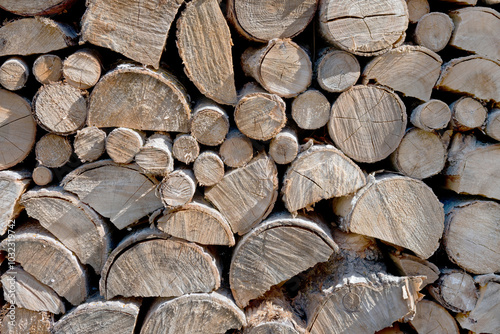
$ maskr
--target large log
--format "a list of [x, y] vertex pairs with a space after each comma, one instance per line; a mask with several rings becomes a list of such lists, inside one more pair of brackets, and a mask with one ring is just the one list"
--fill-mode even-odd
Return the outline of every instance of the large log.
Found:
[[329, 92], [342, 92], [352, 87], [358, 80], [360, 76], [360, 64], [356, 57], [351, 53], [331, 48], [326, 51], [317, 62], [316, 67], [316, 79], [321, 88]]
[[63, 63], [60, 57], [56, 55], [50, 54], [43, 54], [36, 58], [33, 64], [32, 71], [35, 78], [38, 82], [42, 84], [46, 84], [59, 81], [62, 77], [62, 69]]
[[326, 125], [330, 117], [331, 106], [329, 101], [319, 90], [309, 89], [299, 95], [292, 101], [291, 112], [293, 120], [297, 123], [298, 127], [308, 130], [318, 129]]
[[460, 332], [455, 320], [448, 312], [448, 311], [438, 304], [428, 300], [421, 300], [417, 305], [417, 312], [415, 317], [410, 322], [411, 326], [420, 334], [430, 333], [453, 334], [459, 334]]
[[9, 226], [17, 216], [21, 213], [23, 208], [19, 203], [22, 195], [28, 187], [31, 181], [31, 176], [29, 172], [23, 171], [11, 171], [0, 171], [0, 236], [5, 234], [9, 228]]
[[4, 9], [17, 15], [27, 16], [42, 15], [50, 15], [57, 14], [69, 8], [76, 0], [23, 0], [4, 0], [0, 5], [0, 7]]
[[440, 277], [433, 285], [429, 286], [428, 290], [432, 297], [444, 307], [453, 312], [469, 312], [475, 308], [478, 298], [477, 291], [474, 280], [470, 275], [465, 272], [457, 270], [444, 270]]
[[12, 91], [18, 90], [24, 87], [28, 80], [29, 74], [29, 68], [25, 61], [18, 57], [13, 57], [6, 60], [0, 67], [0, 84], [5, 88]]

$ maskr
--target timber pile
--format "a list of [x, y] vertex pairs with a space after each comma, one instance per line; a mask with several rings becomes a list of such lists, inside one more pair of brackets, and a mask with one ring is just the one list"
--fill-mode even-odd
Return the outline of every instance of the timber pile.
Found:
[[115, 334], [234, 333], [249, 334], [500, 333], [500, 17], [498, 0], [237, 0], [86, 0], [0, 0], [0, 214], [1, 333]]

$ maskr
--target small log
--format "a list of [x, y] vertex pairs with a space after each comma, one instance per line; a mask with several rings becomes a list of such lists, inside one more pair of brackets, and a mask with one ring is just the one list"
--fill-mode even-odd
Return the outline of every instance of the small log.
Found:
[[316, 69], [316, 79], [323, 90], [330, 92], [337, 93], [342, 92], [352, 87], [358, 80], [360, 76], [360, 65], [356, 57], [351, 53], [335, 49], [332, 48], [326, 51], [317, 62]]
[[311, 83], [312, 77], [312, 65], [308, 54], [298, 45], [289, 39], [273, 39], [265, 46], [258, 48], [249, 48], [241, 55], [242, 66], [246, 75], [252, 77], [265, 89], [269, 92], [282, 97], [288, 98], [296, 96], [307, 89]]
[[99, 285], [101, 295], [108, 300], [119, 295], [126, 297], [174, 297], [196, 292], [210, 292], [218, 289], [220, 285], [220, 273], [215, 259], [206, 249], [199, 245], [169, 236], [156, 230], [144, 229], [128, 236], [111, 252], [103, 269]]
[[229, 130], [229, 118], [224, 109], [214, 102], [204, 98], [203, 100], [199, 101], [194, 109], [191, 124], [191, 135], [195, 137], [198, 142], [204, 145], [215, 146], [222, 144]]
[[426, 131], [440, 130], [446, 128], [448, 124], [451, 119], [451, 111], [447, 104], [442, 101], [433, 99], [422, 104], [417, 107], [412, 111], [410, 120], [412, 124], [416, 127]]
[[72, 54], [65, 59], [63, 65], [63, 69], [62, 69], [65, 80], [71, 85], [79, 89], [85, 90], [93, 87], [99, 80], [101, 73], [101, 64], [100, 57], [97, 51], [92, 49], [82, 49]]
[[495, 108], [490, 111], [487, 117], [487, 118], [484, 129], [486, 134], [490, 137], [498, 141], [500, 141], [500, 110], [499, 108]]
[[97, 128], [97, 127], [92, 126], [90, 127], [86, 127], [80, 130], [78, 130], [73, 143], [75, 153], [82, 162], [91, 162], [95, 161], [103, 154], [105, 150], [106, 136], [106, 132]]
[[375, 3], [366, 1], [361, 4], [355, 0], [336, 1], [330, 0], [326, 0], [321, 2], [319, 9], [319, 19], [320, 31], [324, 38], [330, 43], [343, 50], [362, 56], [372, 56], [382, 54], [393, 48], [398, 46], [404, 41], [409, 22], [407, 6], [405, 0], [385, 0]]
[[33, 98], [33, 116], [39, 125], [44, 129], [50, 132], [61, 135], [66, 135], [76, 133], [76, 131], [84, 126], [87, 115], [87, 93], [76, 88], [66, 83], [52, 83], [41, 87]]
[[220, 147], [219, 152], [220, 156], [223, 161], [227, 166], [236, 168], [244, 166], [252, 160], [253, 156], [253, 148], [251, 140], [236, 129], [232, 129], [228, 134], [226, 139]]
[[[188, 3], [177, 23], [177, 46], [185, 68], [185, 72], [201, 93], [219, 103], [233, 105], [237, 102], [237, 95], [235, 85], [231, 47], [232, 42], [229, 28], [217, 0], [194, 0]], [[210, 30], [205, 29], [210, 25]]]
[[0, 193], [0, 235], [4, 235], [7, 231], [12, 221], [22, 212], [23, 208], [19, 203], [22, 195], [25, 192], [29, 185], [31, 180], [31, 176], [29, 172], [21, 171], [13, 171], [8, 170], [4, 171], [0, 171], [0, 189], [3, 189]]
[[401, 93], [406, 96], [413, 97], [423, 101], [428, 101], [431, 97], [432, 90], [441, 72], [442, 59], [438, 54], [422, 46], [417, 46], [403, 45], [371, 60], [365, 67], [362, 74], [362, 84], [375, 83], [389, 87]]
[[191, 135], [187, 134], [181, 134], [176, 137], [173, 143], [172, 154], [177, 160], [186, 164], [190, 164], [195, 161], [198, 156], [200, 152], [200, 148], [196, 138]]
[[434, 302], [427, 300], [423, 300], [417, 303], [417, 312], [415, 317], [410, 321], [410, 325], [420, 334], [438, 332], [444, 334], [459, 334], [460, 332], [455, 320], [448, 312], [445, 308]]
[[159, 299], [155, 301], [147, 313], [140, 334], [153, 334], [162, 333], [168, 331], [174, 333], [184, 334], [195, 333], [225, 333], [231, 329], [239, 329], [246, 324], [245, 316], [242, 310], [237, 307], [231, 299], [218, 292], [213, 292], [209, 293], [195, 293], [186, 295], [171, 299]]
[[164, 206], [168, 208], [173, 208], [185, 205], [191, 201], [196, 190], [196, 182], [192, 170], [188, 169], [177, 169], [165, 176], [159, 186], [159, 195]]
[[278, 192], [278, 181], [276, 165], [265, 153], [260, 153], [244, 167], [237, 168], [225, 174], [224, 178], [214, 186], [205, 190], [205, 198], [211, 202], [225, 217], [228, 221], [233, 232], [241, 235], [246, 233], [269, 215], [273, 208], [277, 198]]
[[438, 12], [432, 12], [421, 17], [418, 22], [414, 32], [414, 39], [417, 44], [425, 47], [434, 52], [438, 52], [444, 49], [447, 45], [452, 35], [454, 24], [451, 18], [446, 14]]
[[272, 139], [269, 145], [269, 154], [277, 164], [287, 164], [293, 161], [296, 157], [299, 151], [299, 147], [298, 138], [296, 132], [289, 128], [285, 128]]
[[193, 169], [194, 175], [199, 185], [204, 186], [212, 186], [216, 184], [221, 181], [224, 176], [225, 171], [224, 167], [224, 163], [221, 158], [216, 152], [210, 151], [205, 151], [198, 156], [193, 165]]
[[[33, 333], [40, 334], [52, 334], [52, 328], [54, 320], [53, 315], [47, 312], [37, 312], [21, 308], [15, 308], [15, 321], [12, 321], [8, 314], [4, 317], [1, 326], [2, 333], [19, 334]], [[3, 307], [7, 307], [7, 303], [6, 305]]]
[[281, 189], [282, 197], [285, 206], [289, 212], [293, 213], [303, 208], [309, 208], [320, 200], [349, 195], [355, 192], [366, 184], [366, 179], [361, 169], [336, 148], [329, 145], [316, 145], [299, 154], [287, 170], [283, 180], [283, 185]]
[[313, 89], [309, 89], [298, 96], [293, 100], [291, 109], [292, 109], [291, 115], [293, 119], [301, 129], [311, 130], [318, 129], [326, 125], [330, 117], [331, 106], [328, 100], [320, 91]]
[[[118, 229], [122, 229], [134, 223], [146, 215], [162, 207], [161, 200], [155, 196], [155, 191], [158, 181], [153, 178], [140, 173], [138, 167], [134, 165], [118, 165], [109, 160], [104, 160], [83, 165], [77, 168], [65, 176], [61, 183], [65, 190], [76, 194], [82, 202], [87, 204], [104, 217], [109, 218]], [[89, 188], [89, 184], [96, 185]]]
[[341, 94], [332, 105], [331, 116], [328, 125], [328, 132], [335, 144], [348, 156], [356, 161], [372, 163], [386, 158], [397, 148], [404, 134], [407, 122], [406, 107], [400, 98], [392, 91], [384, 87], [358, 85]]
[[470, 97], [462, 97], [451, 104], [450, 108], [452, 115], [450, 124], [452, 128], [456, 131], [466, 131], [481, 127], [485, 123], [487, 116], [487, 109], [478, 101]]
[[23, 59], [17, 57], [13, 57], [6, 60], [0, 67], [0, 84], [5, 88], [12, 91], [18, 90], [24, 87], [28, 79], [29, 75], [29, 67]]
[[426, 286], [435, 282], [439, 278], [440, 272], [438, 267], [429, 261], [423, 260], [415, 256], [407, 254], [390, 254], [390, 258], [394, 263], [399, 272], [404, 276], [419, 276], [423, 277], [422, 288]]
[[37, 161], [42, 165], [52, 168], [56, 168], [64, 166], [70, 159], [73, 151], [70, 143], [67, 137], [61, 136], [55, 134], [49, 133], [42, 137], [36, 144], [35, 149], [35, 153]]
[[427, 0], [406, 0], [408, 9], [408, 14], [410, 23], [417, 23], [420, 19], [423, 16], [429, 13], [430, 12], [430, 8], [429, 3]]
[[141, 168], [145, 172], [150, 174], [163, 176], [174, 170], [174, 159], [172, 153], [172, 142], [169, 134], [157, 133], [149, 137], [144, 145], [135, 156], [135, 161]]
[[32, 71], [35, 78], [39, 83], [43, 84], [47, 84], [61, 80], [62, 76], [62, 69], [63, 63], [60, 57], [56, 55], [50, 54], [43, 54], [36, 58], [33, 64]]
[[76, 0], [48, 0], [50, 1], [42, 0], [19, 1], [13, 0], [6, 0], [1, 3], [0, 7], [5, 10], [18, 15], [25, 16], [46, 15], [50, 15], [57, 14], [69, 8]]
[[25, 159], [31, 151], [35, 143], [36, 129], [36, 123], [31, 115], [31, 108], [30, 104], [27, 100], [16, 94], [0, 88], [0, 171], [14, 166]]
[[144, 144], [145, 135], [137, 131], [127, 128], [119, 127], [110, 132], [105, 141], [105, 145], [106, 151], [110, 158], [115, 162], [124, 164], [132, 162], [135, 156]]
[[50, 184], [53, 180], [53, 173], [50, 168], [47, 167], [42, 165], [39, 165], [33, 170], [32, 174], [32, 178], [34, 183], [39, 186], [44, 186]]
[[467, 312], [473, 310], [478, 300], [477, 291], [474, 280], [470, 275], [465, 272], [457, 270], [444, 270], [442, 275], [440, 277], [433, 285], [429, 286], [428, 290], [432, 297], [444, 307], [453, 312]]

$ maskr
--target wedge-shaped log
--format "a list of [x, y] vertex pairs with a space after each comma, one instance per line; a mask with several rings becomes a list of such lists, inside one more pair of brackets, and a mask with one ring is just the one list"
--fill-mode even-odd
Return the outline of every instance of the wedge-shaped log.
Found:
[[408, 254], [401, 254], [397, 255], [393, 254], [390, 254], [390, 257], [401, 274], [405, 276], [426, 276], [422, 283], [422, 288], [429, 284], [433, 283], [439, 278], [440, 272], [438, 267], [429, 261], [423, 260], [415, 256]]
[[16, 0], [4, 0], [0, 6], [2, 8], [6, 10], [15, 14], [24, 16], [45, 15], [50, 15], [59, 13], [70, 7], [76, 0], [23, 0], [20, 1]]
[[485, 133], [490, 137], [498, 141], [500, 141], [500, 109], [498, 108], [493, 108], [488, 114], [488, 115], [484, 128]]
[[434, 302], [429, 300], [422, 300], [417, 305], [417, 312], [415, 317], [410, 321], [410, 325], [419, 333], [431, 333], [437, 330], [443, 334], [459, 334], [460, 332], [455, 320], [445, 308]]
[[19, 203], [22, 195], [28, 187], [31, 181], [31, 176], [29, 172], [23, 171], [0, 171], [0, 235], [4, 235], [7, 231], [11, 222], [20, 214], [23, 208]]

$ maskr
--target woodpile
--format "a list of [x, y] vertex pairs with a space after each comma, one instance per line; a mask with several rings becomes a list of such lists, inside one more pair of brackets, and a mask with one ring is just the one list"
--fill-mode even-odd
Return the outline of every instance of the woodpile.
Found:
[[177, 0], [0, 0], [0, 288], [0, 333], [13, 334], [175, 334], [211, 333], [241, 334], [429, 334], [500, 333], [500, 0]]

